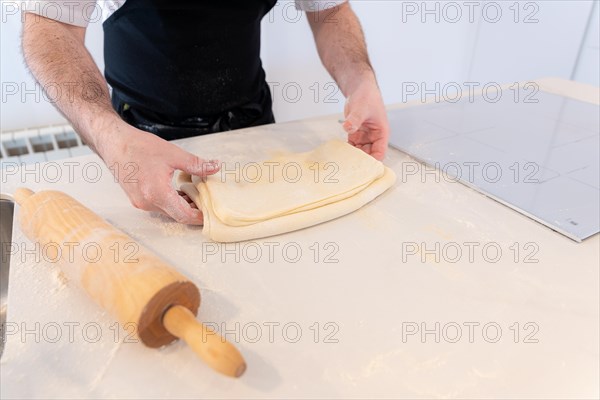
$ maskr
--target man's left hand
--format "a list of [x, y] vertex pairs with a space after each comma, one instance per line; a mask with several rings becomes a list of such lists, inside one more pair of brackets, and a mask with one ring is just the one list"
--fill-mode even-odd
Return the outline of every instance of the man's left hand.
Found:
[[385, 108], [381, 94], [374, 80], [366, 80], [359, 84], [353, 92], [347, 98], [344, 110], [345, 120], [343, 127], [348, 134], [348, 143], [364, 151], [380, 161], [384, 158], [387, 149], [389, 133], [389, 125]]

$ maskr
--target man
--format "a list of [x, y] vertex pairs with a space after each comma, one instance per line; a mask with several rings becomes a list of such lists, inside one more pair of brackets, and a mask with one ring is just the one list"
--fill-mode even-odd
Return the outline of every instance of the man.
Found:
[[[271, 96], [260, 61], [260, 20], [274, 5], [277, 0], [211, 1], [156, 0], [98, 1], [104, 9], [105, 61], [105, 80], [84, 45], [86, 28], [95, 0], [55, 1], [50, 8], [46, 1], [28, 1], [24, 16], [22, 45], [27, 65], [42, 86], [68, 86], [76, 88], [71, 95], [58, 97], [56, 104], [82, 138], [107, 164], [135, 207], [145, 210], [163, 212], [181, 223], [202, 224], [202, 214], [177, 193], [171, 182], [175, 169], [202, 177], [219, 171], [218, 161], [206, 161], [179, 148], [168, 140], [274, 122], [271, 107]], [[296, 8], [305, 9], [322, 62], [337, 83], [346, 98], [344, 129], [348, 132], [348, 142], [380, 160], [385, 156], [389, 129], [383, 102], [369, 60], [361, 27], [349, 4], [343, 1], [296, 1]], [[137, 169], [134, 179], [130, 178], [132, 165]], [[112, 87], [112, 103], [108, 86]]]

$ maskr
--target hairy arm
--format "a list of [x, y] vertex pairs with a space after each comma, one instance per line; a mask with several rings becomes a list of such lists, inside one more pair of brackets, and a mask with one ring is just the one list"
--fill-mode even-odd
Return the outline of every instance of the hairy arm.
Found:
[[307, 12], [307, 17], [314, 36], [319, 55], [324, 66], [335, 80], [346, 98], [344, 128], [348, 134], [349, 143], [363, 150], [378, 159], [382, 159], [385, 155], [389, 133], [389, 126], [383, 102], [369, 58], [363, 32], [358, 19], [348, 2], [331, 9], [313, 12]]
[[357, 17], [351, 8], [348, 2], [330, 9], [314, 12], [306, 14], [314, 36], [318, 52], [324, 66], [335, 80], [345, 96], [349, 96], [363, 80], [375, 81], [375, 76], [370, 63], [363, 32]]
[[[207, 162], [156, 136], [133, 127], [124, 122], [112, 107], [107, 83], [85, 47], [85, 28], [63, 23], [27, 12], [24, 19], [22, 45], [26, 62], [33, 75], [44, 88], [59, 88], [54, 99], [57, 107], [70, 122], [81, 137], [107, 164], [134, 206], [144, 210], [161, 212], [182, 223], [201, 224], [204, 219], [200, 211], [191, 207], [185, 199], [179, 195], [172, 186], [172, 177], [175, 170], [182, 170], [192, 175], [205, 176], [217, 172], [219, 168], [216, 162]], [[135, 177], [130, 177], [131, 166], [135, 167]]]
[[107, 136], [118, 134], [120, 118], [112, 108], [107, 83], [84, 45], [86, 28], [55, 21], [32, 13], [25, 13], [22, 42], [23, 51], [27, 65], [34, 76], [43, 87], [54, 88], [56, 94], [53, 98], [57, 107], [71, 123], [77, 132], [90, 147], [102, 157], [102, 143], [107, 141]]

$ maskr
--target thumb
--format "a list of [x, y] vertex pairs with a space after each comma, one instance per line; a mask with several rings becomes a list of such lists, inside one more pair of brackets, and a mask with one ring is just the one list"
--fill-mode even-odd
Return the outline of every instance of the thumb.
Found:
[[366, 119], [365, 113], [360, 109], [354, 109], [350, 105], [347, 110], [345, 121], [343, 125], [344, 130], [349, 134], [355, 133], [362, 125]]
[[194, 175], [202, 177], [214, 174], [219, 171], [220, 167], [218, 160], [206, 160], [197, 156], [182, 150], [171, 167], [173, 167], [191, 175]]

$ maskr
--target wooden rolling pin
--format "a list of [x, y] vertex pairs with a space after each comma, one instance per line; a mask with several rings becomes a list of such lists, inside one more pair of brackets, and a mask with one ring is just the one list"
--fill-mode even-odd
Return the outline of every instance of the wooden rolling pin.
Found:
[[200, 302], [200, 292], [192, 282], [123, 232], [117, 229], [67, 194], [57, 191], [42, 191], [35, 193], [28, 189], [18, 188], [13, 196], [20, 206], [19, 215], [21, 227], [30, 240], [39, 242], [47, 252], [47, 258], [57, 261], [68, 278], [80, 284], [95, 301], [117, 318], [124, 325], [133, 323], [138, 337], [146, 345], [153, 348], [159, 347], [181, 338], [212, 368], [228, 376], [240, 377], [246, 369], [245, 361], [237, 349], [214, 331], [195, 320]]

